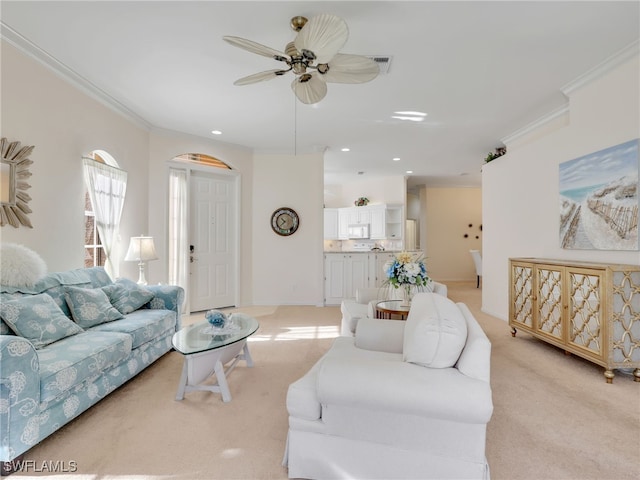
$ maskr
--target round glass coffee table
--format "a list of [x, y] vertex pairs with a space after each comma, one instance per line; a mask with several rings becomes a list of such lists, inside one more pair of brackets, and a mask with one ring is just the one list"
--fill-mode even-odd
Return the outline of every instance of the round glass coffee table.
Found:
[[391, 319], [406, 320], [410, 307], [409, 305], [403, 305], [403, 300], [386, 300], [377, 303], [375, 307], [375, 312], [376, 318], [385, 319]]
[[[226, 377], [230, 374], [240, 360], [245, 360], [248, 367], [253, 367], [253, 361], [250, 355], [247, 343], [247, 338], [258, 330], [259, 324], [255, 318], [241, 313], [232, 313], [223, 329], [218, 329], [211, 326], [206, 320], [183, 328], [173, 335], [172, 342], [174, 349], [184, 355], [184, 363], [176, 400], [182, 400], [186, 392], [198, 390], [204, 390], [222, 394], [223, 402], [230, 402], [231, 396]], [[215, 374], [218, 383], [202, 385], [203, 382]], [[230, 363], [225, 370], [225, 364]]]

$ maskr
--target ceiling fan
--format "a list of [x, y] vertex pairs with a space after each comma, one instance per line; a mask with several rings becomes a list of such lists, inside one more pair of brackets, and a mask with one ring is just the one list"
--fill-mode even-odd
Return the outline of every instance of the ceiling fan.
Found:
[[296, 97], [304, 104], [314, 104], [323, 99], [327, 92], [327, 83], [365, 83], [375, 78], [380, 73], [377, 63], [366, 56], [338, 53], [348, 39], [348, 26], [342, 18], [328, 14], [321, 14], [310, 19], [300, 16], [293, 17], [290, 24], [292, 29], [298, 33], [293, 41], [288, 43], [282, 52], [250, 40], [233, 36], [224, 36], [223, 39], [230, 44], [256, 54], [262, 55], [285, 63], [287, 68], [269, 70], [253, 74], [236, 80], [233, 85], [246, 85], [272, 79], [292, 71], [296, 76], [291, 85]]

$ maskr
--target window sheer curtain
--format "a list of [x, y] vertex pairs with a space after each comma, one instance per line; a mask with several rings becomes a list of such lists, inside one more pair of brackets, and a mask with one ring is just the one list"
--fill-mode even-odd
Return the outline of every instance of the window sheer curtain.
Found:
[[187, 205], [188, 199], [187, 174], [186, 170], [169, 168], [169, 240], [168, 244], [169, 258], [168, 280], [170, 284], [181, 286], [185, 291], [185, 304], [182, 311], [189, 313], [189, 258]]
[[126, 192], [127, 180], [127, 172], [112, 166], [101, 163], [89, 158], [83, 158], [84, 176], [94, 211], [96, 224], [106, 256], [105, 269], [112, 278], [116, 278], [119, 274], [119, 263], [114, 261], [113, 254], [117, 241], [121, 216]]

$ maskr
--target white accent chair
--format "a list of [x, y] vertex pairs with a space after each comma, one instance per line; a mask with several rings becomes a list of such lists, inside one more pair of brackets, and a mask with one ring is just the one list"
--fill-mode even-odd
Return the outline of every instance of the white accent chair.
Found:
[[473, 259], [476, 271], [477, 277], [477, 288], [481, 287], [480, 286], [480, 282], [482, 275], [482, 259], [481, 254], [479, 250], [470, 250], [470, 253]]
[[490, 479], [485, 453], [486, 429], [493, 410], [490, 382], [490, 342], [466, 306], [434, 293], [419, 293], [414, 298], [407, 321], [362, 318], [358, 323], [355, 337], [338, 337], [329, 350], [303, 377], [289, 386], [286, 403], [289, 415], [289, 429], [283, 465], [288, 466], [288, 478], [323, 479]]
[[[387, 286], [372, 288], [361, 288], [357, 289], [355, 298], [349, 299], [344, 299], [341, 303], [341, 309], [342, 317], [340, 334], [343, 336], [352, 336], [355, 334], [357, 323], [361, 318], [375, 318], [375, 303], [385, 300], [401, 299], [402, 292], [399, 290], [387, 285]], [[446, 285], [432, 280], [429, 284], [433, 292], [447, 297], [448, 290]]]

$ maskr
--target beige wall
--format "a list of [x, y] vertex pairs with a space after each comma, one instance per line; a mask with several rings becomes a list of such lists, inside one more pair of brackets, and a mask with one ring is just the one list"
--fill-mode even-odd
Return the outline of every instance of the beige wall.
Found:
[[354, 206], [354, 201], [360, 197], [365, 197], [369, 199], [371, 204], [386, 204], [405, 205], [406, 199], [406, 179], [402, 176], [392, 176], [381, 178], [364, 178], [358, 181], [350, 182], [341, 186], [335, 186], [327, 188], [324, 195], [324, 203], [325, 207], [340, 208]]
[[[53, 272], [84, 267], [84, 185], [81, 158], [93, 150], [101, 149], [110, 153], [128, 173], [127, 195], [122, 216], [120, 250], [116, 255], [122, 276], [134, 279], [138, 276], [137, 264], [123, 261], [130, 236], [148, 233], [154, 236], [160, 260], [148, 264], [147, 277], [150, 283], [166, 282], [167, 270], [166, 234], [168, 174], [167, 162], [177, 155], [190, 152], [204, 153], [217, 157], [233, 166], [241, 177], [240, 301], [242, 305], [257, 304], [320, 304], [323, 298], [322, 279], [322, 241], [323, 163], [321, 154], [300, 158], [254, 157], [250, 149], [203, 138], [148, 128], [91, 96], [29, 56], [1, 41], [1, 106], [2, 136], [36, 147], [32, 155], [30, 200], [32, 228], [4, 226], [0, 230], [0, 241], [22, 244], [38, 252]], [[302, 220], [300, 231], [291, 237], [279, 237], [268, 227], [271, 212], [280, 205], [288, 205], [298, 210]], [[254, 163], [259, 163], [258, 171], [254, 171]]]
[[609, 72], [577, 89], [569, 95], [569, 109], [565, 115], [523, 139], [507, 144], [508, 154], [483, 167], [483, 211], [486, 228], [484, 232], [483, 297], [483, 310], [505, 320], [508, 316], [508, 257], [526, 256], [572, 260], [640, 264], [640, 253], [635, 251], [583, 250], [564, 250], [559, 245], [559, 164], [578, 157], [640, 137], [640, 63], [636, 46], [635, 56], [612, 68]]
[[[482, 233], [479, 228], [482, 221], [482, 193], [480, 188], [425, 188], [425, 211], [423, 217], [426, 234], [426, 245], [423, 250], [425, 252], [427, 269], [430, 276], [439, 281], [471, 281], [476, 279], [475, 267], [469, 253], [470, 249], [482, 250]], [[463, 237], [467, 234], [468, 238]]]
[[[186, 153], [199, 153], [209, 155], [224, 161], [236, 171], [241, 179], [239, 183], [241, 208], [240, 214], [239, 279], [239, 304], [246, 304], [252, 301], [252, 282], [246, 280], [252, 276], [252, 243], [253, 239], [252, 218], [252, 209], [253, 157], [250, 149], [208, 139], [169, 131], [154, 130], [150, 135], [149, 172], [149, 232], [156, 240], [156, 247], [160, 258], [168, 258], [168, 179], [169, 162], [176, 156]], [[168, 275], [168, 262], [150, 262], [148, 268], [151, 278], [166, 279]]]
[[128, 185], [121, 223], [119, 251], [115, 254], [121, 275], [137, 279], [137, 265], [133, 262], [122, 262], [130, 237], [148, 231], [148, 191], [147, 166], [149, 134], [147, 130], [87, 95], [5, 41], [1, 41], [1, 133], [10, 141], [19, 141], [24, 145], [34, 145], [35, 149], [30, 157], [32, 161], [29, 195], [33, 198], [28, 204], [34, 213], [28, 214], [34, 228], [5, 226], [0, 229], [0, 241], [22, 244], [38, 252], [47, 264], [49, 272], [84, 267], [84, 184], [81, 158], [96, 149], [106, 150], [128, 174]]
[[[253, 264], [252, 275], [254, 303], [263, 305], [302, 304], [322, 305], [323, 299], [323, 158], [321, 154], [292, 156], [260, 155], [255, 157], [253, 191]], [[300, 219], [299, 230], [292, 235], [283, 237], [272, 231], [270, 222], [273, 212], [280, 207], [294, 208]]]

